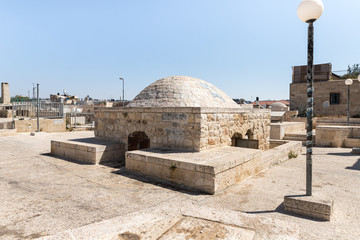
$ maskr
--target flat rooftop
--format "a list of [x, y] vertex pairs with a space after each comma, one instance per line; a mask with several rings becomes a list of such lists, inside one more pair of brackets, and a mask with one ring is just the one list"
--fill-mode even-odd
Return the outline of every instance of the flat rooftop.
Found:
[[[360, 232], [358, 216], [360, 215], [360, 155], [351, 154], [351, 148], [313, 148], [313, 194], [335, 195], [335, 211], [331, 222], [318, 221], [286, 214], [282, 209], [284, 195], [305, 193], [305, 154], [289, 160], [239, 184], [228, 188], [216, 195], [210, 195], [192, 192], [155, 182], [150, 179], [129, 173], [121, 166], [89, 165], [76, 163], [50, 155], [50, 140], [65, 140], [95, 137], [92, 131], [83, 132], [51, 133], [41, 133], [34, 136], [22, 134], [0, 138], [0, 239], [34, 239], [40, 237], [54, 235], [59, 238], [67, 230], [75, 230], [66, 232], [77, 239], [75, 233], [112, 235], [119, 233], [119, 239], [134, 236], [130, 229], [142, 227], [137, 234], [144, 237], [165, 239], [181, 232], [185, 239], [186, 234], [201, 234], [198, 230], [208, 226], [216, 230], [222, 238], [233, 236], [244, 236], [244, 239], [252, 239], [254, 231], [242, 231], [237, 225], [255, 223], [254, 218], [268, 218], [274, 229], [280, 229], [278, 235], [283, 231], [296, 239], [360, 239]], [[259, 232], [275, 234], [272, 228], [259, 227]], [[299, 226], [298, 236], [287, 228], [293, 224]], [[117, 223], [122, 225], [122, 230], [112, 227]], [[209, 239], [211, 231], [202, 231]], [[224, 223], [221, 227], [215, 223]], [[224, 215], [231, 216], [228, 220]]]

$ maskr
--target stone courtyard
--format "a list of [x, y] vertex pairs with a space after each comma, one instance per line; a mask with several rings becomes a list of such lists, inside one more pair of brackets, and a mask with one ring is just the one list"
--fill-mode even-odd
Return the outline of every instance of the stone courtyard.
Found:
[[43, 237], [43, 239], [360, 239], [360, 230], [358, 218], [360, 211], [358, 204], [360, 200], [360, 156], [351, 154], [351, 148], [314, 148], [314, 161], [313, 193], [336, 196], [333, 219], [329, 222], [319, 221], [295, 216], [284, 213], [282, 205], [284, 196], [290, 194], [303, 194], [305, 190], [305, 155], [302, 154], [252, 178], [248, 178], [240, 184], [232, 186], [215, 195], [211, 195], [185, 190], [130, 173], [118, 165], [90, 165], [77, 163], [65, 158], [57, 158], [50, 155], [50, 140], [55, 139], [64, 140], [94, 137], [94, 132], [55, 133], [41, 133], [34, 136], [22, 134], [0, 138], [0, 202], [0, 239], [34, 239]]

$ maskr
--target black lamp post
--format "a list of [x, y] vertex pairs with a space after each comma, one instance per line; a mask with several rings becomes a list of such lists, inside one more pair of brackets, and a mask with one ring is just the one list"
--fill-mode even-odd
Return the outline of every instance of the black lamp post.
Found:
[[306, 111], [307, 119], [307, 129], [306, 152], [306, 195], [311, 197], [312, 193], [312, 158], [313, 136], [312, 128], [313, 126], [313, 90], [314, 92], [313, 83], [313, 39], [314, 31], [313, 24], [321, 15], [323, 11], [324, 6], [321, 0], [303, 0], [298, 7], [297, 12], [298, 17], [304, 22], [308, 23], [308, 43], [307, 66], [307, 113]]

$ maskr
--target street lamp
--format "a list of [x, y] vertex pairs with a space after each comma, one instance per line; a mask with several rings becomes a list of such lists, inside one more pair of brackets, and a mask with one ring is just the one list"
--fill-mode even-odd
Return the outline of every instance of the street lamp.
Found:
[[348, 87], [347, 105], [347, 124], [350, 125], [349, 122], [349, 118], [350, 102], [350, 87], [353, 83], [353, 80], [351, 79], [347, 79], [346, 78], [345, 83]]
[[124, 94], [124, 78], [120, 77], [119, 79], [122, 81], [123, 85], [122, 86], [122, 91], [123, 89], [122, 93], [122, 97], [123, 107], [125, 103]]
[[312, 193], [312, 157], [313, 135], [312, 131], [313, 119], [313, 61], [313, 38], [314, 32], [313, 23], [321, 16], [324, 9], [324, 6], [321, 0], [303, 0], [300, 4], [297, 9], [297, 15], [303, 22], [308, 23], [308, 43], [307, 66], [307, 124], [307, 129], [306, 152], [306, 195], [311, 197]]

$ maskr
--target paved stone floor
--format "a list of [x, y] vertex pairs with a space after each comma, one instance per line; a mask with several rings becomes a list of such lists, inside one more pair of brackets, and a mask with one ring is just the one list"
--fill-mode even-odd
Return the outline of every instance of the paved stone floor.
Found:
[[[61, 140], [92, 137], [93, 131], [66, 133], [42, 133], [32, 136], [25, 134], [0, 138], [0, 239], [32, 239], [52, 235], [60, 236], [70, 229], [79, 229], [74, 234], [104, 230], [111, 231], [111, 227], [122, 222], [122, 228], [113, 228], [115, 238], [105, 239], [141, 239], [124, 230], [132, 229], [131, 224], [138, 223], [141, 228], [143, 239], [175, 239], [175, 236], [184, 239], [236, 239], [240, 236], [246, 239], [252, 239], [255, 233], [250, 230], [239, 230], [237, 223], [231, 222], [242, 218], [246, 222], [241, 212], [248, 213], [249, 219], [264, 217], [273, 221], [274, 230], [278, 226], [279, 231], [298, 225], [298, 239], [360, 239], [360, 155], [351, 155], [351, 149], [339, 148], [314, 148], [313, 194], [331, 195], [335, 197], [335, 210], [332, 222], [317, 221], [285, 214], [282, 210], [283, 196], [291, 194], [303, 194], [305, 190], [305, 154], [290, 160], [240, 184], [229, 188], [216, 195], [207, 195], [190, 192], [161, 184], [128, 173], [120, 166], [85, 165], [50, 156], [50, 139]], [[228, 216], [234, 216], [231, 220], [219, 217], [223, 213]], [[296, 233], [288, 232], [291, 239], [296, 239]], [[189, 231], [189, 226], [198, 226]], [[271, 228], [263, 231], [274, 232]], [[221, 227], [215, 222], [224, 223]], [[181, 212], [181, 218], [175, 211]], [[226, 235], [223, 231], [233, 233]], [[285, 222], [289, 226], [281, 226]], [[158, 220], [160, 225], [154, 225]], [[205, 217], [200, 214], [210, 215]], [[217, 220], [208, 224], [212, 220]]]

